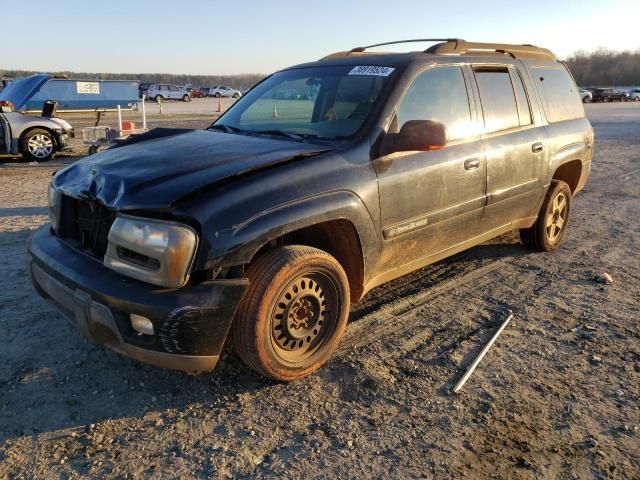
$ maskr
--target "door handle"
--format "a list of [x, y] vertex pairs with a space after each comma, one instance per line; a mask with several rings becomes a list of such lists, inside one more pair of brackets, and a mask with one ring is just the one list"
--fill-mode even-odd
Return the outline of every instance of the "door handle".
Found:
[[539, 153], [543, 151], [543, 143], [541, 142], [537, 142], [533, 144], [532, 145], [532, 152], [535, 153]]
[[464, 161], [464, 166], [465, 170], [470, 170], [479, 168], [480, 164], [480, 160], [476, 158], [471, 158], [473, 159], [468, 159]]

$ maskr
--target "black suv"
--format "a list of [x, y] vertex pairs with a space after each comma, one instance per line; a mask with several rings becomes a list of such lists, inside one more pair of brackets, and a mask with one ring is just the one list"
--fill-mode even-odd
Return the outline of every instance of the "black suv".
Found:
[[[36, 289], [76, 323], [86, 335], [126, 355], [156, 365], [194, 372], [213, 370], [228, 335], [247, 366], [276, 379], [291, 380], [305, 376], [328, 360], [345, 330], [351, 302], [357, 302], [372, 288], [516, 228], [527, 246], [545, 251], [556, 249], [566, 231], [573, 196], [584, 186], [590, 170], [594, 138], [575, 84], [567, 69], [547, 50], [529, 46], [473, 43], [447, 39], [422, 52], [374, 55], [362, 47], [277, 72], [254, 87], [206, 130], [182, 131], [158, 129], [57, 171], [49, 188], [50, 224], [36, 231], [28, 243], [28, 269]], [[305, 92], [296, 99], [273, 98], [277, 91]]]
[[592, 96], [592, 102], [626, 101], [628, 100], [628, 94], [622, 90], [618, 90], [611, 88], [591, 88]]

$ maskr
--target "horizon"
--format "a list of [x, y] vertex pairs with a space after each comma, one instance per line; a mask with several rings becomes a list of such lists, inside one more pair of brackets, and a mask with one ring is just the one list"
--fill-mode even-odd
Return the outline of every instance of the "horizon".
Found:
[[[440, 3], [407, 0], [386, 15], [380, 14], [389, 4], [380, 0], [349, 3], [327, 0], [319, 12], [290, 0], [269, 4], [246, 1], [243, 9], [221, 8], [219, 3], [195, 0], [184, 7], [165, 0], [139, 2], [134, 5], [118, 0], [102, 4], [91, 4], [83, 10], [72, 0], [43, 1], [34, 0], [27, 5], [10, 0], [0, 0], [5, 19], [29, 18], [29, 30], [25, 33], [24, 22], [9, 21], [2, 25], [6, 38], [20, 39], [3, 54], [1, 69], [52, 72], [219, 75], [266, 74], [292, 65], [309, 61], [335, 51], [397, 39], [432, 37], [457, 37], [472, 41], [521, 44], [528, 43], [550, 49], [562, 60], [582, 51], [592, 52], [602, 48], [619, 51], [640, 49], [640, 37], [632, 11], [638, 7], [630, 0], [607, 2], [603, 0], [571, 1], [560, 4], [550, 0], [539, 0], [534, 16], [528, 3], [515, 4], [500, 0], [489, 0], [483, 4], [463, 0], [455, 12], [439, 8]], [[62, 11], [67, 16], [66, 24], [50, 36], [51, 19], [59, 19]], [[394, 51], [409, 51], [395, 46]]]

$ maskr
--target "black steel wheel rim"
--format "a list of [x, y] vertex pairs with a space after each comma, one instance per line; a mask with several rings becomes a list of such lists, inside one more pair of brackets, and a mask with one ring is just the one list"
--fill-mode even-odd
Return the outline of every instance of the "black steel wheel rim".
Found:
[[325, 345], [331, 340], [338, 325], [341, 307], [341, 303], [337, 281], [331, 273], [322, 269], [317, 269], [299, 274], [282, 289], [272, 311], [270, 322], [271, 338], [271, 345], [277, 355], [283, 362], [297, 366], [308, 363], [313, 363]]

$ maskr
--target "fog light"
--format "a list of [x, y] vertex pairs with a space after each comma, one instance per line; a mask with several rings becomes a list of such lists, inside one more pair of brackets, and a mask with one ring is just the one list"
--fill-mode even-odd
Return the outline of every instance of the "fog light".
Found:
[[149, 335], [154, 335], [154, 330], [152, 322], [148, 318], [135, 314], [130, 314], [130, 320], [132, 328], [140, 334]]

